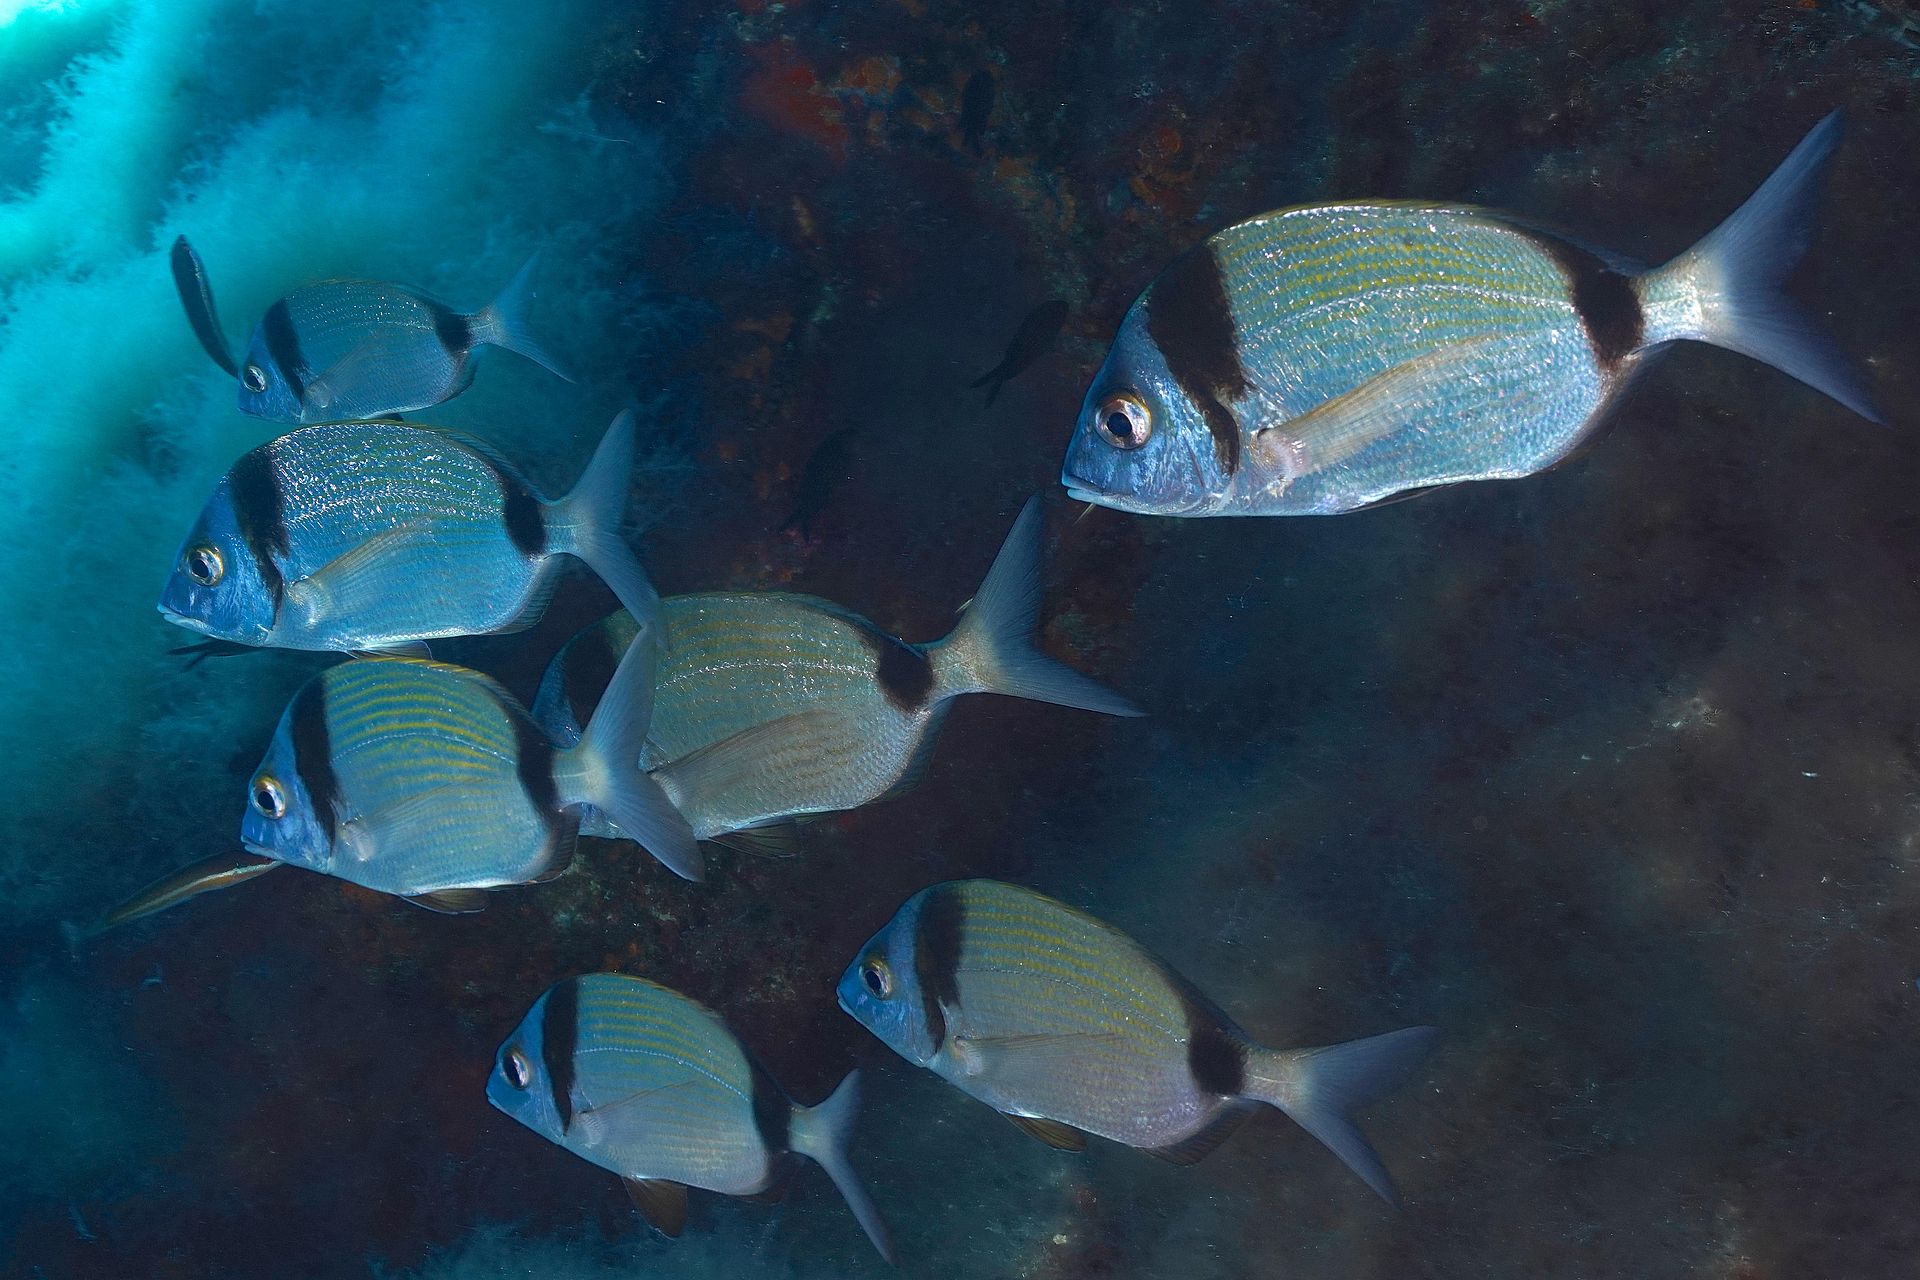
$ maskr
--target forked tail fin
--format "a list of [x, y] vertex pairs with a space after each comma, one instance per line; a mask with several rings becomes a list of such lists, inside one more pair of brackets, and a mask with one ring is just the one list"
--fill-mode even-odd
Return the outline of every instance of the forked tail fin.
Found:
[[969, 692], [990, 692], [1121, 716], [1139, 716], [1144, 714], [1127, 699], [1042, 653], [1033, 644], [1043, 592], [1040, 499], [1036, 497], [1027, 501], [976, 595], [951, 634], [928, 648], [943, 696]]
[[1883, 422], [1860, 373], [1830, 336], [1781, 290], [1785, 278], [1804, 253], [1812, 237], [1814, 214], [1825, 174], [1842, 134], [1841, 112], [1828, 114], [1739, 209], [1688, 251], [1640, 279], [1637, 285], [1649, 320], [1648, 342], [1693, 339], [1731, 349], [1773, 366], [1874, 422]]
[[576, 381], [569, 372], [534, 336], [527, 323], [527, 311], [534, 293], [532, 282], [539, 255], [536, 251], [490, 304], [468, 318], [469, 331], [474, 342], [499, 346], [533, 361], [565, 381]]
[[1422, 1059], [1439, 1035], [1436, 1027], [1420, 1026], [1326, 1047], [1286, 1051], [1250, 1049], [1243, 1095], [1279, 1108], [1329, 1148], [1389, 1204], [1398, 1207], [1399, 1200], [1390, 1176], [1350, 1113], [1392, 1088]]
[[847, 1152], [859, 1104], [859, 1071], [850, 1072], [830, 1097], [812, 1108], [794, 1107], [790, 1132], [793, 1150], [816, 1161], [826, 1170], [878, 1252], [889, 1262], [895, 1261], [890, 1231], [849, 1162]]

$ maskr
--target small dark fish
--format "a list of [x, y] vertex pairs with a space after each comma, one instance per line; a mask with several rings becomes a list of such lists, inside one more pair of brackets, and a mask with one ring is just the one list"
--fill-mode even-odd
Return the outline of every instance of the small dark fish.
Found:
[[858, 428], [845, 428], [830, 435], [816, 447], [805, 465], [799, 482], [796, 503], [792, 513], [780, 527], [781, 532], [797, 527], [803, 538], [811, 538], [811, 521], [822, 512], [841, 483], [848, 478], [852, 439], [857, 433]]
[[1064, 324], [1069, 310], [1066, 301], [1056, 299], [1037, 305], [1026, 315], [1010, 342], [1000, 363], [973, 382], [972, 387], [989, 386], [985, 404], [990, 407], [1004, 384], [1024, 371], [1049, 350]]
[[210, 357], [230, 376], [240, 377], [239, 369], [217, 317], [209, 281], [203, 264], [185, 236], [177, 237], [171, 251], [171, 269], [176, 287], [194, 333]]
[[995, 90], [994, 76], [984, 68], [973, 73], [963, 89], [960, 126], [964, 141], [977, 157], [984, 154], [984, 135], [991, 116]]
[[199, 894], [227, 888], [251, 879], [280, 865], [279, 861], [249, 853], [228, 853], [208, 858], [156, 881], [105, 915], [94, 931], [98, 933], [168, 908]]

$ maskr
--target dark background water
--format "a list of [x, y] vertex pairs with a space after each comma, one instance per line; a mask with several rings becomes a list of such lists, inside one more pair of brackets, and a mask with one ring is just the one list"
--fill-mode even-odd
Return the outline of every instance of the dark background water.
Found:
[[[904, 1273], [961, 1276], [1911, 1276], [1920, 1263], [1920, 666], [1915, 149], [1920, 17], [1905, 1], [1642, 4], [1587, 2], [1476, 5], [741, 3], [608, 11], [588, 107], [597, 128], [659, 135], [673, 194], [611, 260], [654, 282], [672, 320], [633, 345], [630, 373], [687, 408], [666, 423], [689, 457], [645, 545], [663, 590], [788, 587], [831, 597], [916, 640], [944, 633], [1028, 492], [1053, 490], [1049, 646], [1149, 708], [1136, 723], [981, 697], [956, 707], [925, 785], [906, 797], [818, 824], [793, 862], [715, 853], [708, 884], [682, 884], [618, 846], [588, 843], [575, 874], [448, 919], [330, 881], [282, 873], [65, 952], [48, 920], [3, 944], [17, 1104], [14, 1194], [0, 1209], [0, 1269], [25, 1276], [882, 1274], [823, 1177], [775, 1207], [697, 1195], [688, 1238], [668, 1247], [635, 1220], [616, 1181], [493, 1114], [481, 1091], [498, 1040], [557, 976], [605, 968], [647, 974], [721, 1009], [794, 1095], [811, 1102], [856, 1064], [872, 1081], [857, 1159], [896, 1229]], [[1710, 229], [1835, 105], [1849, 126], [1799, 292], [1868, 368], [1891, 425], [1881, 429], [1739, 356], [1683, 346], [1638, 385], [1596, 448], [1560, 470], [1330, 520], [1154, 521], [1071, 507], [1052, 485], [1080, 396], [1128, 302], [1170, 257], [1226, 223], [1274, 206], [1351, 195], [1480, 201], [1571, 225], [1606, 247], [1659, 262]], [[1159, 950], [1272, 1045], [1315, 1044], [1430, 1021], [1448, 1033], [1427, 1071], [1364, 1117], [1408, 1202], [1395, 1216], [1305, 1135], [1271, 1115], [1189, 1170], [1101, 1142], [1078, 1158], [1045, 1150], [934, 1078], [895, 1059], [832, 1006], [831, 984], [856, 947], [914, 889], [962, 874], [1016, 878], [1102, 914]], [[225, 839], [226, 813], [152, 832], [137, 871], [91, 847], [90, 911]], [[461, 651], [526, 692], [552, 649], [604, 602], [582, 588], [534, 632]], [[1073, 307], [1062, 340], [993, 403], [971, 389], [1032, 305], [1058, 296]], [[850, 426], [846, 475], [806, 537], [779, 531], [813, 448]], [[984, 68], [997, 84], [981, 155], [959, 133], [962, 85]], [[223, 760], [139, 759], [128, 769], [225, 771], [236, 794], [258, 743]], [[33, 1134], [59, 1130], [87, 1161], [40, 1164]]]

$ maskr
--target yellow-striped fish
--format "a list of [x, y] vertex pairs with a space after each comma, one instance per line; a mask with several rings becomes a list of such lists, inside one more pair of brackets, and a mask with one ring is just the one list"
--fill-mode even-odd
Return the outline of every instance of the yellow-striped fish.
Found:
[[[759, 847], [776, 842], [783, 818], [858, 807], [908, 786], [923, 768], [953, 697], [987, 691], [1127, 717], [1141, 714], [1128, 701], [1038, 652], [1031, 642], [1042, 594], [1041, 507], [1034, 498], [1023, 509], [977, 595], [950, 636], [923, 646], [900, 640], [846, 609], [818, 598], [778, 593], [715, 593], [675, 597], [662, 602], [671, 643], [662, 660], [644, 762], [700, 837]], [[558, 743], [572, 742], [582, 718], [600, 703], [606, 675], [634, 631], [630, 617], [617, 614], [571, 640], [551, 664], [533, 704], [534, 717]], [[581, 829], [597, 835], [609, 829], [590, 815]]]
[[1744, 206], [1692, 249], [1652, 272], [1587, 249], [1518, 217], [1478, 208], [1418, 202], [1359, 202], [1283, 209], [1228, 227], [1174, 262], [1134, 303], [1087, 395], [1063, 465], [1062, 483], [1078, 499], [1127, 511], [1184, 516], [1336, 514], [1455, 481], [1528, 476], [1565, 458], [1586, 439], [1638, 372], [1671, 343], [1688, 339], [1726, 347], [1771, 364], [1870, 419], [1880, 420], [1863, 385], [1829, 341], [1781, 292], [1780, 284], [1809, 242], [1812, 208], [1841, 130], [1837, 111], [1820, 123]]
[[1051, 1146], [1078, 1151], [1089, 1132], [1186, 1165], [1207, 1155], [1263, 1103], [1280, 1109], [1328, 1146], [1384, 1199], [1398, 1203], [1388, 1172], [1348, 1114], [1391, 1086], [1419, 1060], [1438, 1033], [1431, 1027], [1413, 1027], [1335, 1046], [1281, 1051], [1258, 1045], [1193, 985], [1125, 934], [1054, 899], [1016, 885], [977, 879], [936, 885], [915, 895], [863, 949], [837, 986], [841, 1006], [895, 1051], [999, 1111]]
[[447, 911], [479, 910], [488, 888], [539, 881], [561, 873], [570, 864], [581, 806], [590, 805], [616, 816], [622, 831], [683, 877], [700, 878], [700, 860], [690, 829], [657, 785], [636, 764], [647, 726], [655, 647], [649, 637], [631, 645], [615, 672], [608, 696], [576, 747], [557, 749], [506, 691], [479, 672], [409, 657], [354, 660], [329, 668], [303, 686], [284, 713], [263, 761], [253, 774], [240, 837], [248, 851]]
[[850, 1074], [824, 1102], [810, 1108], [793, 1104], [715, 1013], [683, 995], [641, 978], [604, 973], [563, 980], [540, 997], [499, 1051], [486, 1090], [491, 1104], [544, 1138], [621, 1177], [644, 1217], [670, 1237], [681, 1234], [690, 1186], [742, 1197], [778, 1191], [804, 1155], [824, 1167], [881, 1256], [893, 1260], [889, 1230], [848, 1162], [847, 1148], [858, 1106], [858, 1072]]

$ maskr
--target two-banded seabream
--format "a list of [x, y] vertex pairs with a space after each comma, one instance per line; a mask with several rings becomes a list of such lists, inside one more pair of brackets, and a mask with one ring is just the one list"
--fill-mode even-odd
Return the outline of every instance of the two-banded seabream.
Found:
[[264, 758], [251, 777], [240, 837], [247, 851], [446, 911], [480, 910], [486, 889], [549, 879], [569, 866], [583, 805], [614, 815], [621, 831], [679, 874], [698, 879], [701, 870], [691, 830], [659, 788], [636, 764], [645, 733], [657, 646], [647, 637], [630, 647], [578, 745], [558, 749], [511, 696], [489, 677], [460, 667], [405, 657], [359, 659], [331, 666], [304, 685], [287, 707]]
[[338, 423], [301, 428], [249, 451], [222, 478], [181, 547], [158, 607], [167, 620], [214, 638], [248, 645], [321, 650], [382, 650], [442, 637], [520, 630], [535, 623], [547, 607], [565, 555], [587, 562], [635, 615], [657, 623], [658, 597], [620, 531], [635, 448], [633, 415], [626, 411], [613, 420], [575, 489], [564, 498], [544, 502], [518, 471], [482, 442], [461, 434], [404, 423]]
[[176, 240], [171, 257], [173, 276], [190, 323], [207, 353], [239, 382], [238, 403], [242, 412], [276, 422], [296, 424], [382, 417], [432, 407], [457, 395], [471, 385], [478, 350], [489, 345], [513, 351], [567, 381], [573, 380], [533, 336], [526, 319], [536, 258], [530, 259], [490, 305], [466, 314], [421, 292], [385, 282], [356, 279], [325, 280], [297, 288], [269, 306], [253, 332], [242, 362], [236, 363], [220, 328], [205, 267], [184, 236]]
[[540, 997], [499, 1050], [486, 1090], [492, 1105], [548, 1140], [621, 1177], [639, 1211], [664, 1234], [678, 1237], [685, 1222], [689, 1186], [736, 1196], [762, 1196], [779, 1191], [805, 1156], [827, 1171], [878, 1252], [892, 1260], [889, 1230], [848, 1161], [847, 1150], [858, 1107], [858, 1073], [849, 1074], [826, 1100], [812, 1108], [794, 1104], [716, 1014], [686, 996], [641, 978], [602, 973], [563, 980]]
[[837, 985], [841, 1007], [907, 1060], [928, 1068], [1054, 1147], [1078, 1151], [1087, 1132], [1142, 1149], [1176, 1164], [1191, 1164], [1208, 1154], [1263, 1105], [1278, 1108], [1323, 1142], [1389, 1203], [1397, 1201], [1391, 1177], [1348, 1113], [1398, 1082], [1424, 1054], [1438, 1032], [1421, 1026], [1327, 1047], [1281, 1051], [1263, 1047], [1171, 967], [1119, 930], [1034, 890], [991, 880], [940, 883], [913, 896], [858, 954]]
[[[1026, 503], [978, 592], [949, 636], [925, 645], [900, 640], [864, 618], [826, 600], [782, 593], [714, 593], [672, 597], [663, 602], [669, 646], [662, 660], [644, 762], [701, 837], [761, 848], [783, 842], [790, 817], [859, 807], [910, 786], [924, 768], [953, 698], [986, 691], [1126, 717], [1141, 714], [1127, 700], [1037, 651], [1033, 637], [1043, 590], [1040, 503]], [[632, 619], [616, 614], [570, 641], [550, 665], [533, 705], [534, 718], [559, 742], [572, 741], [583, 716], [599, 703], [607, 675], [633, 633]], [[590, 815], [582, 826], [591, 835], [609, 830]]]
[[1651, 272], [1582, 246], [1521, 218], [1480, 208], [1406, 201], [1303, 205], [1229, 226], [1178, 259], [1134, 302], [1086, 396], [1063, 466], [1062, 482], [1075, 498], [1127, 511], [1178, 516], [1336, 514], [1453, 482], [1526, 476], [1560, 462], [1582, 444], [1653, 356], [1683, 339], [1715, 344], [1769, 363], [1868, 418], [1879, 420], [1867, 392], [1827, 337], [1788, 300], [1779, 286], [1809, 242], [1813, 204], [1841, 130], [1837, 112], [1820, 123], [1740, 210], [1693, 248]]

